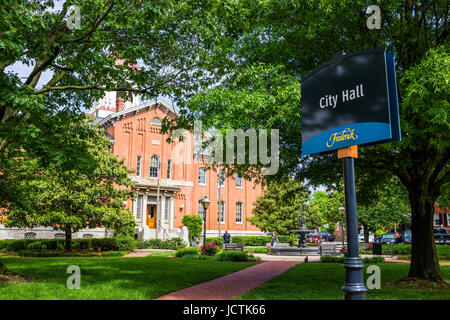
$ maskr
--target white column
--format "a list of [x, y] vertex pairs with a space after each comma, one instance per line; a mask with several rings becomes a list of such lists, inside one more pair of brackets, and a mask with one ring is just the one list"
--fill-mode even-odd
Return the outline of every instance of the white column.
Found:
[[173, 229], [174, 227], [174, 214], [175, 206], [173, 194], [170, 198], [170, 202], [171, 206], [169, 214], [169, 223], [170, 229]]
[[143, 229], [146, 225], [147, 213], [147, 208], [148, 194], [146, 191], [143, 196], [144, 198], [143, 203], [142, 207], [143, 205], [142, 211], [141, 226]]

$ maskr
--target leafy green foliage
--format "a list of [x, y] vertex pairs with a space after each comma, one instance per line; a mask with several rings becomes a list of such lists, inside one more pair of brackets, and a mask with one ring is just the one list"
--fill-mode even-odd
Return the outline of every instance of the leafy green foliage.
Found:
[[201, 246], [199, 251], [202, 255], [213, 256], [220, 250], [215, 242], [210, 242], [212, 243], [206, 243]]
[[195, 248], [181, 248], [183, 249], [178, 249], [175, 254], [176, 257], [182, 257], [186, 255], [198, 255], [199, 253], [199, 249]]
[[320, 225], [320, 219], [315, 208], [305, 203], [309, 200], [309, 191], [300, 183], [290, 179], [286, 179], [280, 182], [274, 181], [270, 182], [264, 191], [264, 195], [257, 199], [253, 212], [253, 216], [246, 219], [264, 231], [276, 231], [278, 234], [285, 235], [289, 234], [291, 230], [296, 230], [298, 227], [298, 216], [303, 210], [306, 215], [305, 221], [309, 229]]
[[224, 239], [221, 237], [207, 237], [206, 240], [207, 243], [215, 242], [219, 247], [222, 247], [224, 243]]
[[410, 224], [411, 215], [408, 206], [408, 200], [405, 188], [399, 183], [398, 179], [394, 177], [386, 184], [376, 186], [372, 188], [376, 190], [377, 196], [369, 200], [371, 200], [368, 205], [358, 205], [358, 220], [363, 226], [365, 232], [372, 231], [377, 234], [383, 234], [388, 232], [392, 229], [394, 225], [406, 224]]
[[68, 135], [84, 130], [90, 135], [79, 137], [88, 148], [91, 162], [90, 169], [82, 163], [71, 170], [66, 170], [63, 164], [54, 163], [43, 172], [34, 159], [21, 158], [17, 160], [22, 164], [20, 168], [26, 177], [19, 185], [23, 202], [12, 202], [7, 205], [7, 226], [22, 227], [49, 226], [59, 230], [75, 232], [83, 228], [91, 228], [104, 227], [113, 229], [116, 235], [124, 235], [134, 233], [134, 217], [124, 206], [124, 202], [133, 197], [134, 193], [128, 188], [133, 185], [128, 175], [131, 171], [126, 168], [123, 160], [119, 160], [112, 154], [108, 152], [109, 141], [104, 135], [102, 129], [94, 127], [90, 128], [87, 120], [74, 120], [65, 129]]
[[198, 242], [200, 236], [202, 231], [203, 222], [202, 218], [198, 215], [184, 215], [182, 221], [183, 225], [187, 227], [189, 232], [188, 237], [191, 244], [192, 242], [193, 241]]
[[219, 253], [214, 257], [215, 262], [216, 261], [228, 261], [241, 262], [256, 261], [259, 259], [257, 259], [252, 255], [247, 254], [246, 252], [234, 251], [224, 251]]
[[160, 249], [175, 250], [186, 247], [186, 245], [181, 238], [172, 238], [167, 240], [155, 239], [147, 240], [141, 241], [143, 240], [138, 240], [136, 245], [138, 249]]

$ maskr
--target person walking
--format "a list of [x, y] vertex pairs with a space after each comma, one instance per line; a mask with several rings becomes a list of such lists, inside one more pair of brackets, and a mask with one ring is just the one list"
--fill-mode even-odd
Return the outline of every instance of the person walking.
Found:
[[223, 237], [224, 241], [225, 244], [229, 244], [231, 240], [231, 235], [227, 232], [229, 231], [225, 231], [225, 232], [222, 237]]
[[272, 234], [272, 239], [271, 244], [273, 248], [277, 247], [277, 246], [279, 242], [278, 237], [277, 239], [277, 235], [275, 231], [273, 231]]

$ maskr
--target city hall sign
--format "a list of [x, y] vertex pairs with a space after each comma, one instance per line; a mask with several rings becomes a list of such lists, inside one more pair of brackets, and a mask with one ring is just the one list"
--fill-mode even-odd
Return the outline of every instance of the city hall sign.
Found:
[[401, 140], [397, 99], [397, 90], [394, 65], [394, 55], [384, 49], [370, 49], [344, 54], [336, 54], [333, 60], [321, 65], [302, 80], [301, 110], [302, 116], [302, 154], [304, 155], [330, 152], [355, 145], [368, 145]]

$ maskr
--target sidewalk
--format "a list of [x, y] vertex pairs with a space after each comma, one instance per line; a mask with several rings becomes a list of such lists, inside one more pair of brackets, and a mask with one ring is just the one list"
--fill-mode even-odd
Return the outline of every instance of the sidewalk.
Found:
[[260, 286], [264, 283], [276, 276], [283, 273], [301, 261], [269, 261], [260, 263], [246, 269], [203, 283], [165, 295], [154, 300], [230, 300]]

